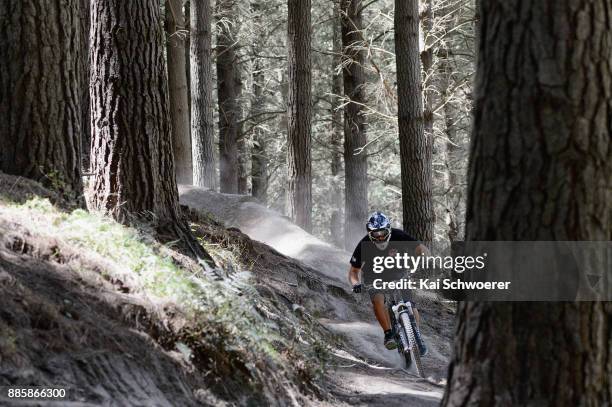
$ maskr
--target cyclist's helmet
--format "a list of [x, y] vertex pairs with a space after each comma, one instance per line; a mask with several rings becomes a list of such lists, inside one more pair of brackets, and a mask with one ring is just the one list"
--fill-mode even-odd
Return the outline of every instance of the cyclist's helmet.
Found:
[[375, 211], [370, 217], [366, 225], [368, 236], [378, 249], [383, 250], [387, 247], [391, 237], [391, 221], [386, 215], [379, 211]]

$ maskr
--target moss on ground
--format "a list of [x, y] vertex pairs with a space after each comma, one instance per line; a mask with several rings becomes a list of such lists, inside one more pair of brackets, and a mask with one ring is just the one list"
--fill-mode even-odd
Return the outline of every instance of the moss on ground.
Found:
[[[249, 261], [244, 262], [239, 255], [241, 248], [234, 245], [230, 251], [231, 241], [224, 244], [208, 243], [203, 235], [198, 237], [205, 247], [225, 269], [214, 271], [182, 257], [172, 250], [172, 246], [162, 246], [154, 240], [147, 225], [132, 227], [124, 226], [105, 216], [80, 209], [66, 210], [56, 207], [46, 198], [34, 197], [25, 201], [13, 202], [5, 197], [0, 202], [0, 218], [19, 225], [34, 235], [46, 236], [59, 242], [53, 249], [48, 260], [64, 262], [74, 268], [85, 267], [78, 257], [93, 258], [101, 264], [96, 271], [107, 280], [120, 280], [131, 295], [140, 296], [159, 304], [172, 303], [180, 310], [187, 322], [174, 329], [171, 337], [157, 338], [164, 347], [180, 351], [202, 373], [213, 376], [212, 381], [218, 384], [220, 391], [232, 392], [230, 383], [246, 385], [257, 395], [253, 398], [262, 402], [267, 397], [277, 397], [278, 386], [290, 380], [303, 391], [318, 393], [317, 379], [324, 371], [327, 354], [326, 347], [316, 328], [287, 309], [260, 295], [253, 285], [253, 275], [248, 271]], [[22, 243], [26, 245], [27, 237], [22, 236]]]

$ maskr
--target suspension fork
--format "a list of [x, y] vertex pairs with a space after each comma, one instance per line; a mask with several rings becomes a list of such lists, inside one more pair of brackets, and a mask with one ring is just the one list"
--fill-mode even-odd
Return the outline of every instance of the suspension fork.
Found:
[[404, 352], [409, 352], [412, 345], [411, 341], [414, 340], [414, 335], [407, 335], [407, 331], [412, 331], [411, 320], [414, 320], [414, 314], [411, 303], [402, 301], [391, 307], [395, 317], [397, 323], [402, 329], [399, 330], [399, 333], [403, 348], [404, 348]]

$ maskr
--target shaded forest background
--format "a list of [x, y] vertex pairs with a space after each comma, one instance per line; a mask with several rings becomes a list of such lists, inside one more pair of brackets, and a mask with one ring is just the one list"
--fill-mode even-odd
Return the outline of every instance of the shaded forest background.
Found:
[[[381, 209], [420, 240], [444, 242], [463, 236], [465, 180], [472, 100], [471, 85], [474, 71], [476, 11], [472, 1], [456, 0], [391, 1], [331, 0], [297, 1], [263, 0], [167, 1], [109, 2], [77, 0], [65, 4], [9, 3], [3, 9], [5, 41], [2, 58], [10, 63], [2, 78], [4, 102], [6, 146], [1, 162], [4, 172], [28, 176], [78, 198], [86, 191], [89, 205], [122, 219], [147, 212], [168, 225], [168, 235], [189, 235], [175, 229], [178, 216], [175, 183], [202, 186], [222, 192], [251, 195], [294, 220], [299, 225], [339, 247], [353, 249], [369, 211]], [[59, 144], [61, 152], [52, 150], [51, 143]]]
[[[251, 194], [274, 209], [293, 217], [287, 200], [291, 178], [288, 156], [288, 127], [304, 109], [287, 109], [293, 81], [288, 63], [290, 27], [307, 31], [307, 22], [299, 17], [290, 22], [287, 1], [234, 1], [198, 2], [194, 8], [187, 2], [172, 0], [161, 5], [165, 24], [165, 55], [167, 59], [171, 125], [177, 183], [192, 183], [231, 193]], [[393, 0], [347, 2], [314, 0], [311, 5], [310, 52], [303, 57], [311, 63], [310, 125], [305, 125], [306, 137], [310, 138], [311, 203], [307, 197], [299, 199], [298, 205], [312, 206], [312, 232], [343, 248], [346, 222], [347, 248], [351, 248], [355, 236], [362, 233], [364, 219], [370, 210], [383, 210], [400, 225], [402, 221], [402, 186], [398, 120], [397, 67]], [[471, 82], [474, 70], [474, 42], [475, 10], [471, 0], [426, 0], [419, 3], [418, 52], [421, 68], [422, 112], [422, 127], [413, 137], [424, 142], [423, 148], [431, 150], [431, 202], [435, 217], [418, 216], [426, 222], [433, 222], [433, 235], [421, 236], [439, 241], [452, 240], [462, 237], [464, 218], [465, 173], [471, 114]], [[88, 142], [84, 140], [84, 172], [89, 173]], [[407, 178], [418, 179], [419, 168], [408, 168]], [[415, 205], [419, 197], [407, 196], [407, 206]], [[350, 171], [344, 171], [347, 158], [350, 162]], [[415, 99], [414, 89], [406, 97]], [[306, 155], [308, 148], [302, 144], [301, 149]], [[307, 229], [311, 226], [298, 222]]]
[[[354, 143], [354, 153], [367, 158], [367, 180], [352, 180], [368, 184], [347, 199], [354, 201], [366, 201], [367, 211], [376, 209], [388, 212], [400, 225], [402, 218], [402, 190], [398, 130], [396, 57], [394, 35], [394, 1], [355, 2], [356, 13], [338, 2], [314, 0], [312, 4], [312, 39], [311, 50], [312, 72], [312, 223], [314, 233], [340, 246], [343, 242], [345, 174], [345, 116], [348, 109], [356, 109], [363, 119], [362, 130], [366, 144]], [[238, 162], [229, 165], [238, 165], [237, 192], [254, 195], [273, 208], [286, 213], [287, 175], [287, 117], [286, 112], [288, 87], [287, 60], [287, 1], [236, 2], [220, 1], [214, 11], [213, 55], [217, 69], [212, 71], [216, 102], [219, 82], [219, 70], [234, 68], [237, 105], [235, 120]], [[474, 44], [475, 10], [471, 1], [430, 0], [420, 2], [419, 54], [422, 70], [424, 135], [432, 147], [433, 203], [435, 218], [434, 238], [438, 240], [455, 239], [463, 233], [465, 174], [471, 114], [471, 83], [475, 61]], [[232, 37], [227, 41], [233, 46], [224, 53], [232, 54], [230, 63], [219, 60], [225, 36]], [[219, 104], [214, 104], [214, 135], [219, 136]], [[352, 84], [355, 63], [361, 66], [362, 83]], [[358, 100], [344, 89], [347, 83], [359, 88]], [[180, 37], [190, 41], [186, 31], [168, 32], [169, 38]], [[348, 38], [342, 43], [342, 24]], [[357, 223], [361, 234], [363, 215]], [[215, 158], [219, 163], [219, 150], [215, 148]], [[354, 25], [358, 13], [361, 24]], [[368, 195], [359, 194], [365, 189]]]

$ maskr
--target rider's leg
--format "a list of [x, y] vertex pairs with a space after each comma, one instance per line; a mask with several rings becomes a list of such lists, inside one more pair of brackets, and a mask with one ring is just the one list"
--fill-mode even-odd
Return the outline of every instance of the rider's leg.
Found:
[[396, 349], [397, 345], [394, 336], [391, 325], [390, 317], [388, 313], [386, 306], [385, 308], [384, 294], [380, 293], [376, 293], [370, 292], [370, 295], [375, 315], [384, 333], [384, 345], [388, 350]]
[[384, 294], [377, 294], [372, 297], [372, 302], [375, 315], [383, 331], [387, 331], [391, 329], [391, 324], [390, 320], [389, 315], [385, 306], [384, 299]]

